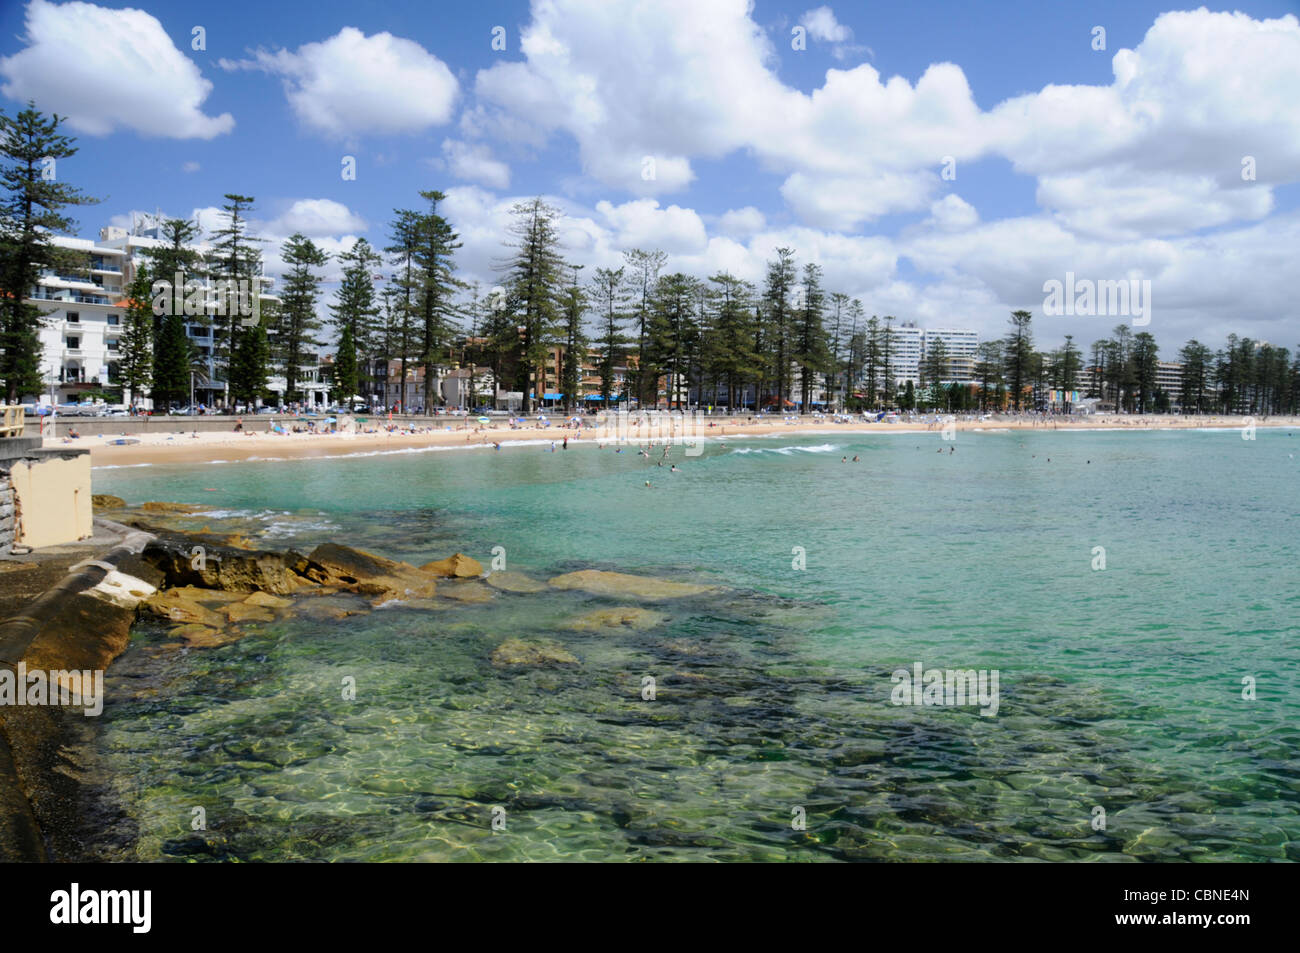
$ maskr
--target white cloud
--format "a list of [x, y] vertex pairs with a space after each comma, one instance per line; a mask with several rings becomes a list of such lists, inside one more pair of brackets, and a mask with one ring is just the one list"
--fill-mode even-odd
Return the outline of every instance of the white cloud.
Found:
[[851, 29], [844, 25], [838, 23], [832, 8], [828, 6], [822, 6], [805, 12], [801, 17], [799, 22], [807, 29], [808, 35], [815, 40], [836, 43], [842, 43], [852, 38], [853, 34]]
[[[999, 152], [1011, 160], [1018, 171], [1039, 176], [1038, 202], [1067, 226], [1085, 234], [1118, 239], [1179, 234], [1189, 230], [1262, 217], [1272, 211], [1272, 186], [1300, 179], [1300, 111], [1294, 106], [1300, 84], [1300, 22], [1293, 14], [1274, 20], [1255, 20], [1242, 13], [1213, 13], [1202, 10], [1161, 14], [1135, 49], [1122, 49], [1111, 59], [1115, 80], [1110, 86], [1055, 86], [999, 104], [988, 116]], [[1242, 181], [1243, 160], [1248, 154], [1256, 159], [1257, 182]]]
[[273, 235], [286, 236], [299, 233], [312, 238], [364, 231], [369, 227], [366, 221], [351, 211], [346, 205], [330, 199], [298, 199], [283, 213], [266, 224], [266, 230]]
[[924, 224], [947, 230], [968, 228], [977, 224], [979, 216], [976, 209], [955, 193], [951, 193], [930, 205], [931, 214]]
[[183, 163], [182, 167], [182, 171], [186, 173], [194, 173], [200, 171], [201, 166], [199, 162], [190, 160]]
[[746, 206], [739, 209], [728, 210], [719, 218], [719, 228], [724, 234], [736, 237], [747, 237], [763, 229], [766, 224], [766, 219], [762, 212], [753, 206]]
[[445, 63], [413, 41], [384, 32], [369, 36], [352, 27], [344, 27], [338, 34], [323, 41], [302, 45], [296, 52], [256, 50], [253, 61], [219, 60], [223, 69], [257, 69], [281, 76], [289, 103], [300, 120], [309, 127], [332, 136], [348, 138], [365, 133], [413, 133], [450, 122], [458, 91], [458, 82]]
[[26, 10], [26, 47], [12, 56], [0, 58], [0, 74], [7, 80], [0, 88], [7, 97], [22, 102], [33, 99], [43, 111], [68, 116], [68, 126], [86, 135], [104, 136], [122, 128], [151, 137], [209, 139], [231, 131], [236, 123], [230, 112], [208, 117], [201, 108], [213, 87], [191, 60], [178, 50], [157, 19], [145, 11], [130, 8], [114, 10], [79, 1], [58, 5], [42, 0], [31, 0]]
[[597, 203], [596, 210], [614, 231], [613, 242], [621, 248], [661, 249], [670, 254], [691, 254], [703, 251], [708, 241], [703, 221], [695, 211], [674, 205], [660, 210], [658, 201], [651, 199], [639, 199], [616, 206], [607, 201]]
[[[1107, 85], [1049, 86], [982, 112], [959, 65], [934, 63], [916, 80], [883, 76], [869, 65], [826, 71], [824, 84], [807, 94], [785, 85], [774, 70], [777, 53], [745, 0], [720, 0], [701, 7], [687, 0], [667, 0], [653, 8], [612, 8], [595, 0], [552, 0], [536, 4], [522, 38], [523, 62], [502, 62], [476, 75], [476, 105], [461, 118], [465, 133], [537, 145], [557, 131], [574, 137], [585, 173], [605, 185], [639, 195], [661, 195], [684, 189], [693, 179], [692, 161], [748, 154], [764, 170], [785, 176], [781, 195], [803, 222], [823, 228], [852, 229], [888, 213], [928, 210], [939, 189], [936, 173], [948, 155], [962, 163], [1000, 155], [1037, 180], [1039, 201], [1062, 225], [1085, 234], [1123, 239], [1162, 236], [1260, 218], [1272, 208], [1271, 188], [1300, 178], [1300, 112], [1293, 105], [1300, 84], [1300, 24], [1293, 15], [1273, 20], [1202, 10], [1160, 15], [1137, 47], [1113, 56], [1114, 81]], [[802, 16], [812, 37], [843, 46], [852, 35], [827, 6]], [[1257, 160], [1258, 183], [1240, 181], [1243, 156]], [[655, 179], [640, 178], [644, 156], [657, 156]]]
[[490, 148], [483, 144], [468, 144], [462, 141], [451, 139], [444, 139], [441, 147], [446, 159], [448, 170], [457, 178], [503, 190], [509, 188], [510, 178], [510, 170], [507, 164], [493, 158]]

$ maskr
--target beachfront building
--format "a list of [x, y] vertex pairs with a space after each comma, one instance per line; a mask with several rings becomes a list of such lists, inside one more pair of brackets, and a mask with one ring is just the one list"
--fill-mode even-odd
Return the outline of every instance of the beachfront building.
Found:
[[[45, 395], [55, 403], [76, 402], [89, 393], [121, 390], [117, 367], [121, 329], [126, 305], [125, 292], [140, 266], [148, 263], [147, 251], [164, 246], [160, 219], [148, 215], [135, 221], [131, 229], [111, 225], [100, 229], [98, 240], [54, 235], [52, 242], [70, 253], [78, 265], [43, 271], [29, 300], [47, 313], [39, 335], [42, 347], [42, 372], [46, 385]], [[227, 332], [217, 315], [218, 291], [214, 279], [205, 281], [206, 317], [194, 316], [186, 319], [186, 332], [194, 352], [192, 383], [195, 401], [210, 405], [227, 402], [223, 363], [219, 356]], [[301, 403], [321, 407], [328, 401], [328, 385], [323, 381], [318, 362], [300, 368]], [[271, 291], [275, 279], [258, 275], [260, 302], [279, 301]], [[287, 386], [283, 376], [272, 375], [267, 388], [283, 397]], [[151, 400], [122, 392], [121, 402], [151, 408]], [[206, 256], [212, 247], [204, 241], [191, 247]], [[267, 329], [274, 341], [274, 329]]]
[[922, 331], [922, 348], [921, 357], [922, 363], [937, 343], [941, 343], [946, 360], [947, 371], [941, 381], [945, 384], [957, 383], [966, 384], [977, 382], [976, 370], [978, 343], [978, 333], [970, 329], [944, 328], [927, 328]]
[[1156, 366], [1155, 385], [1156, 389], [1167, 394], [1172, 402], [1177, 403], [1181, 400], [1183, 365], [1177, 362], [1158, 361]]
[[47, 312], [39, 336], [42, 351], [41, 369], [46, 395], [52, 403], [80, 402], [82, 396], [119, 386], [117, 375], [118, 344], [121, 331], [123, 289], [127, 255], [121, 248], [100, 246], [88, 239], [54, 236], [53, 244], [74, 254], [84, 262], [77, 268], [43, 269], [27, 301]]
[[901, 388], [910, 380], [914, 386], [920, 384], [920, 365], [924, 348], [924, 331], [911, 322], [907, 322], [892, 328], [889, 341], [890, 351], [889, 369], [891, 377], [897, 387]]

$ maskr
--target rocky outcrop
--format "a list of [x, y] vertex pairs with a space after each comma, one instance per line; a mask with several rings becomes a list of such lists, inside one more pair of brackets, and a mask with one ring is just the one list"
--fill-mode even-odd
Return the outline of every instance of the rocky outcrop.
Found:
[[570, 620], [566, 627], [575, 631], [596, 631], [620, 629], [642, 630], [652, 628], [666, 622], [668, 617], [661, 613], [637, 607], [620, 607], [616, 608], [596, 610]]
[[483, 566], [477, 561], [461, 553], [456, 553], [443, 560], [427, 563], [419, 567], [420, 571], [429, 572], [436, 576], [448, 578], [473, 578], [483, 575]]
[[550, 587], [565, 590], [582, 590], [593, 594], [618, 598], [637, 598], [649, 600], [673, 599], [699, 595], [717, 591], [717, 587], [675, 582], [668, 580], [609, 571], [583, 570], [554, 577], [549, 580]]
[[177, 587], [190, 586], [239, 592], [262, 591], [281, 595], [293, 593], [311, 584], [299, 571], [308, 568], [306, 559], [292, 550], [284, 553], [262, 550], [250, 551], [217, 544], [198, 543], [191, 537], [165, 533], [149, 543], [141, 556], [164, 574], [169, 586]]
[[127, 505], [125, 500], [119, 497], [107, 494], [92, 494], [92, 507], [95, 509], [119, 509], [123, 508]]
[[428, 598], [435, 594], [438, 578], [407, 563], [394, 561], [366, 552], [337, 544], [329, 543], [317, 547], [305, 561], [301, 573], [313, 582], [361, 594], [374, 596], [377, 604], [391, 599]]
[[549, 667], [578, 665], [578, 659], [553, 641], [527, 641], [516, 638], [509, 638], [491, 653], [491, 663], [497, 668], [530, 667]]

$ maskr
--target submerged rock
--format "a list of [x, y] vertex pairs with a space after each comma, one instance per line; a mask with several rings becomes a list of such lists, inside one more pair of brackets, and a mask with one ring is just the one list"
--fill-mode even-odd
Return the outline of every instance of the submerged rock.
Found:
[[675, 582], [663, 579], [608, 571], [584, 570], [554, 577], [549, 580], [549, 586], [564, 590], [581, 590], [598, 595], [639, 598], [654, 600], [686, 597], [717, 591], [717, 587]]
[[510, 637], [491, 653], [491, 661], [493, 665], [500, 668], [521, 666], [538, 667], [577, 665], [578, 659], [558, 644], [550, 640], [528, 641]]
[[168, 633], [182, 639], [186, 647], [193, 648], [215, 648], [238, 641], [244, 637], [246, 633], [235, 630], [225, 630], [192, 623], [174, 628]]
[[661, 613], [637, 607], [620, 607], [616, 608], [595, 610], [570, 620], [567, 624], [567, 628], [578, 631], [593, 631], [623, 628], [637, 630], [652, 628], [666, 622], [668, 617]]
[[337, 544], [327, 543], [317, 547], [306, 560], [301, 573], [314, 582], [337, 587], [361, 594], [390, 598], [428, 598], [435, 594], [437, 578], [432, 574], [421, 570], [407, 563], [394, 561], [366, 552]]
[[350, 616], [366, 614], [370, 609], [359, 600], [350, 596], [326, 596], [317, 598], [302, 600], [295, 604], [295, 615], [312, 620], [323, 621], [339, 620]]
[[487, 584], [499, 590], [513, 593], [530, 594], [544, 591], [547, 588], [545, 584], [521, 573], [508, 571], [498, 571], [490, 574], [485, 580]]
[[477, 561], [461, 553], [456, 553], [446, 559], [427, 563], [419, 567], [420, 571], [428, 572], [440, 577], [453, 578], [473, 578], [483, 575], [483, 566]]
[[200, 512], [204, 507], [198, 504], [191, 504], [168, 502], [151, 501], [141, 504], [141, 509], [148, 512], [167, 514]]
[[483, 603], [491, 601], [494, 597], [494, 592], [481, 582], [473, 581], [450, 583], [439, 588], [439, 595], [446, 598], [467, 603]]

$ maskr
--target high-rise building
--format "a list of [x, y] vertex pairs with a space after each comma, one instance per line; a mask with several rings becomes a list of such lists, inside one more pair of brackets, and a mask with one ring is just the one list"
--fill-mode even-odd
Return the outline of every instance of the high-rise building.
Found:
[[[98, 241], [54, 235], [53, 244], [84, 257], [85, 264], [74, 269], [44, 269], [29, 300], [46, 312], [39, 337], [42, 348], [42, 373], [46, 392], [57, 402], [77, 401], [82, 393], [122, 386], [118, 375], [119, 343], [125, 309], [125, 290], [135, 278], [137, 266], [147, 262], [146, 252], [164, 246], [160, 221], [148, 216], [129, 230], [115, 225], [101, 228]], [[220, 320], [211, 320], [219, 299], [217, 286], [209, 280], [203, 288], [209, 319], [195, 317], [186, 320], [186, 332], [195, 353], [195, 400], [210, 403], [224, 400], [226, 390], [225, 371], [216, 353], [226, 334]], [[325, 404], [329, 387], [322, 382], [318, 366], [303, 367], [298, 385], [308, 404]], [[258, 275], [261, 301], [278, 301], [270, 291], [274, 279]], [[283, 376], [270, 376], [267, 389], [284, 394], [288, 386]], [[211, 252], [211, 245], [201, 242], [190, 247], [204, 256]], [[133, 399], [141, 395], [123, 394], [124, 402]]]
[[946, 359], [946, 372], [941, 383], [971, 383], [976, 381], [975, 365], [977, 361], [978, 335], [974, 330], [949, 328], [928, 328], [923, 331], [922, 352], [921, 358], [923, 362], [937, 342], [941, 342]]

